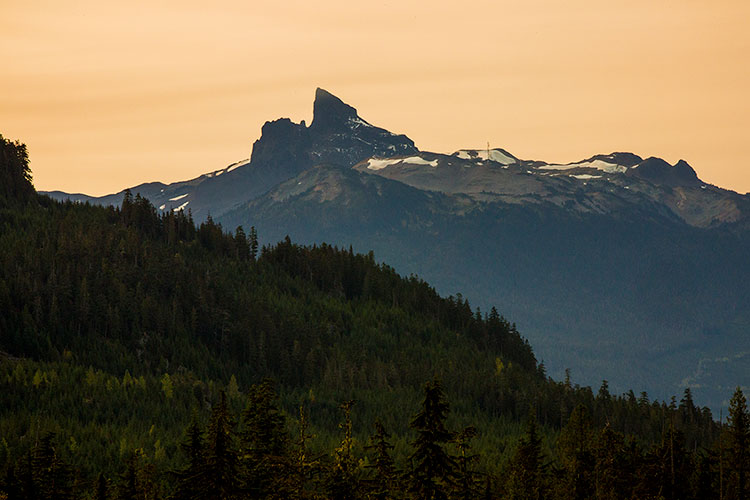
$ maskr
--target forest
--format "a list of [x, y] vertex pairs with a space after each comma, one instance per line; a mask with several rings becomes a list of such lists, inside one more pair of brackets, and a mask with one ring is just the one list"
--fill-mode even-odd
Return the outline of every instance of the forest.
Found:
[[259, 248], [255, 228], [226, 230], [210, 219], [196, 226], [188, 211], [158, 213], [146, 199], [129, 193], [119, 208], [55, 202], [34, 192], [25, 145], [0, 138], [0, 498], [665, 498], [747, 498], [748, 409], [741, 389], [735, 392], [726, 421], [695, 405], [689, 388], [669, 402], [651, 401], [647, 393], [610, 394], [606, 380], [596, 392], [566, 380], [553, 381], [515, 326], [492, 308], [487, 313], [473, 308], [462, 296], [442, 297], [416, 276], [402, 277], [370, 255], [325, 245], [301, 247], [288, 239]]

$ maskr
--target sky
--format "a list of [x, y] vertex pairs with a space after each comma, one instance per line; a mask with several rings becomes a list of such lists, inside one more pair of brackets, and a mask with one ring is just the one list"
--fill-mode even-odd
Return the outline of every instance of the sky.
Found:
[[743, 193], [750, 192], [750, 167], [745, 156], [750, 134], [750, 4], [747, 0], [633, 0], [357, 1], [353, 0], [203, 1], [0, 0], [0, 135], [28, 144], [36, 189], [103, 195], [148, 181], [172, 182], [189, 179], [249, 157], [264, 121], [285, 117], [310, 124], [315, 87], [323, 87], [358, 109], [360, 116], [373, 124], [410, 137], [421, 150], [449, 153], [462, 148], [502, 147], [520, 158], [565, 163], [616, 151], [688, 161], [704, 181]]

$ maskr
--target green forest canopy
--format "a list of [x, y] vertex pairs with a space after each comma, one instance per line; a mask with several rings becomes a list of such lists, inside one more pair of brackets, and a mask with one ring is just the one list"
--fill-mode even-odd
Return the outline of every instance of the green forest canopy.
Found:
[[[266, 428], [248, 432], [250, 414], [243, 407], [260, 403], [279, 417], [271, 425], [279, 440], [291, 443], [298, 432], [297, 466], [302, 442], [318, 460], [316, 472], [297, 470], [296, 494], [337, 496], [331, 483], [371, 497], [363, 442], [374, 427], [382, 461], [384, 450], [393, 450], [395, 476], [412, 478], [381, 493], [439, 497], [464, 495], [481, 476], [490, 495], [510, 494], [529, 478], [547, 493], [559, 487], [567, 467], [581, 467], [583, 458], [570, 459], [569, 432], [579, 432], [578, 445], [607, 448], [606, 461], [630, 453], [629, 485], [646, 464], [659, 465], [668, 439], [670, 464], [674, 459], [675, 441], [687, 460], [682, 479], [705, 473], [712, 488], [727, 450], [716, 450], [719, 429], [707, 408], [696, 408], [688, 389], [679, 404], [651, 402], [646, 394], [610, 395], [605, 381], [596, 396], [590, 388], [549, 379], [525, 338], [493, 308], [484, 314], [459, 296], [444, 298], [417, 277], [404, 278], [372, 256], [324, 245], [304, 248], [287, 240], [258, 250], [255, 229], [228, 232], [210, 219], [198, 226], [183, 211], [158, 214], [148, 200], [128, 194], [120, 208], [56, 202], [34, 193], [25, 146], [2, 139], [0, 231], [0, 381], [2, 385], [0, 467], [6, 478], [0, 485], [9, 496], [42, 485], [42, 464], [57, 463], [72, 496], [95, 488], [95, 477], [120, 484], [149, 489], [150, 495], [177, 494], [184, 482], [169, 472], [185, 465], [184, 431], [197, 447], [211, 448], [223, 433], [229, 461], [236, 460], [236, 481], [226, 495], [245, 495], [251, 465], [240, 453]], [[451, 395], [450, 408], [431, 420], [414, 416], [422, 399], [446, 400]], [[436, 469], [414, 465], [415, 454], [440, 449], [444, 455]], [[293, 454], [276, 458], [290, 482]], [[415, 446], [427, 439], [437, 439], [433, 446]], [[415, 486], [418, 477], [436, 486]], [[270, 377], [277, 382], [277, 389], [263, 381]], [[436, 433], [424, 426], [445, 425]], [[208, 458], [195, 455], [195, 467]], [[606, 460], [601, 453], [585, 460]], [[678, 476], [670, 467], [670, 482]]]

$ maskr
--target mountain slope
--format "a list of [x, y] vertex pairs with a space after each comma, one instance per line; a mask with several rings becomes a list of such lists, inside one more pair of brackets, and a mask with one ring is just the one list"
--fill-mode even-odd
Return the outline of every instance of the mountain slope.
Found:
[[427, 277], [444, 293], [462, 292], [484, 307], [497, 302], [523, 328], [551, 372], [560, 377], [566, 367], [591, 385], [607, 378], [617, 390], [633, 387], [664, 397], [691, 384], [702, 399], [718, 407], [725, 389], [721, 373], [695, 375], [703, 358], [713, 359], [750, 350], [750, 338], [743, 334], [750, 321], [747, 305], [750, 293], [742, 270], [747, 268], [748, 242], [729, 231], [699, 229], [681, 222], [669, 210], [655, 211], [652, 207], [624, 206], [615, 215], [592, 212], [576, 213], [546, 202], [527, 205], [477, 202], [466, 196], [423, 192], [390, 180], [374, 182], [373, 176], [320, 167], [306, 172], [221, 219], [229, 228], [240, 223], [255, 225], [268, 242], [290, 235], [296, 242], [319, 243], [324, 241], [353, 245], [358, 252], [371, 250], [397, 268]]
[[732, 394], [724, 373], [750, 373], [750, 347], [746, 333], [750, 327], [750, 266], [746, 258], [750, 249], [750, 197], [704, 183], [684, 160], [672, 165], [658, 158], [644, 158], [631, 153], [603, 154], [565, 165], [521, 159], [504, 149], [463, 149], [449, 155], [419, 151], [409, 139], [372, 126], [358, 116], [355, 109], [318, 88], [310, 127], [283, 119], [265, 124], [248, 163], [167, 187], [147, 186], [145, 196], [164, 211], [183, 206], [201, 221], [209, 212], [227, 228], [256, 226], [263, 241], [272, 243], [289, 234], [298, 242], [335, 244], [374, 253], [404, 273], [417, 273], [445, 293], [461, 292], [484, 309], [496, 303], [527, 332], [552, 374], [560, 377], [568, 367], [589, 385], [608, 378], [619, 391], [631, 386], [665, 398], [690, 384], [700, 399], [716, 408]]
[[681, 160], [673, 166], [658, 158], [643, 159], [630, 153], [614, 153], [607, 155], [598, 155], [582, 161], [563, 165], [520, 160], [504, 150], [495, 149], [489, 151], [461, 150], [449, 156], [429, 153], [391, 158], [370, 158], [354, 166], [357, 171], [383, 176], [424, 190], [466, 194], [478, 201], [499, 201], [518, 204], [548, 202], [573, 211], [583, 212], [614, 213], [626, 207], [649, 207], [656, 211], [669, 211], [688, 224], [699, 227], [715, 227], [747, 220], [750, 216], [750, 197], [703, 183], [689, 165]]

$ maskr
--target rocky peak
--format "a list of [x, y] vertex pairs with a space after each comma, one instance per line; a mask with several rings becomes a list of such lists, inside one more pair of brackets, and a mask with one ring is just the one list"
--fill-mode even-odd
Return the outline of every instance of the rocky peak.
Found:
[[267, 122], [262, 126], [261, 136], [253, 145], [251, 164], [255, 166], [266, 164], [284, 165], [292, 163], [302, 164], [307, 168], [310, 145], [309, 129], [302, 124], [296, 124], [286, 117], [272, 121]]
[[333, 131], [342, 129], [347, 127], [350, 123], [358, 118], [357, 111], [354, 107], [350, 106], [334, 95], [323, 89], [317, 87], [313, 108], [313, 119], [310, 128], [318, 133], [326, 131]]
[[636, 168], [629, 170], [631, 174], [657, 184], [673, 187], [693, 187], [701, 184], [696, 173], [688, 163], [682, 159], [673, 166], [661, 158], [651, 157], [636, 165]]
[[309, 128], [312, 145], [311, 156], [313, 164], [327, 164], [350, 167], [369, 157], [377, 156], [386, 157], [413, 154], [419, 152], [412, 141], [404, 135], [398, 135], [370, 124], [358, 116], [356, 109], [325, 90], [318, 88], [315, 97], [312, 123]]

